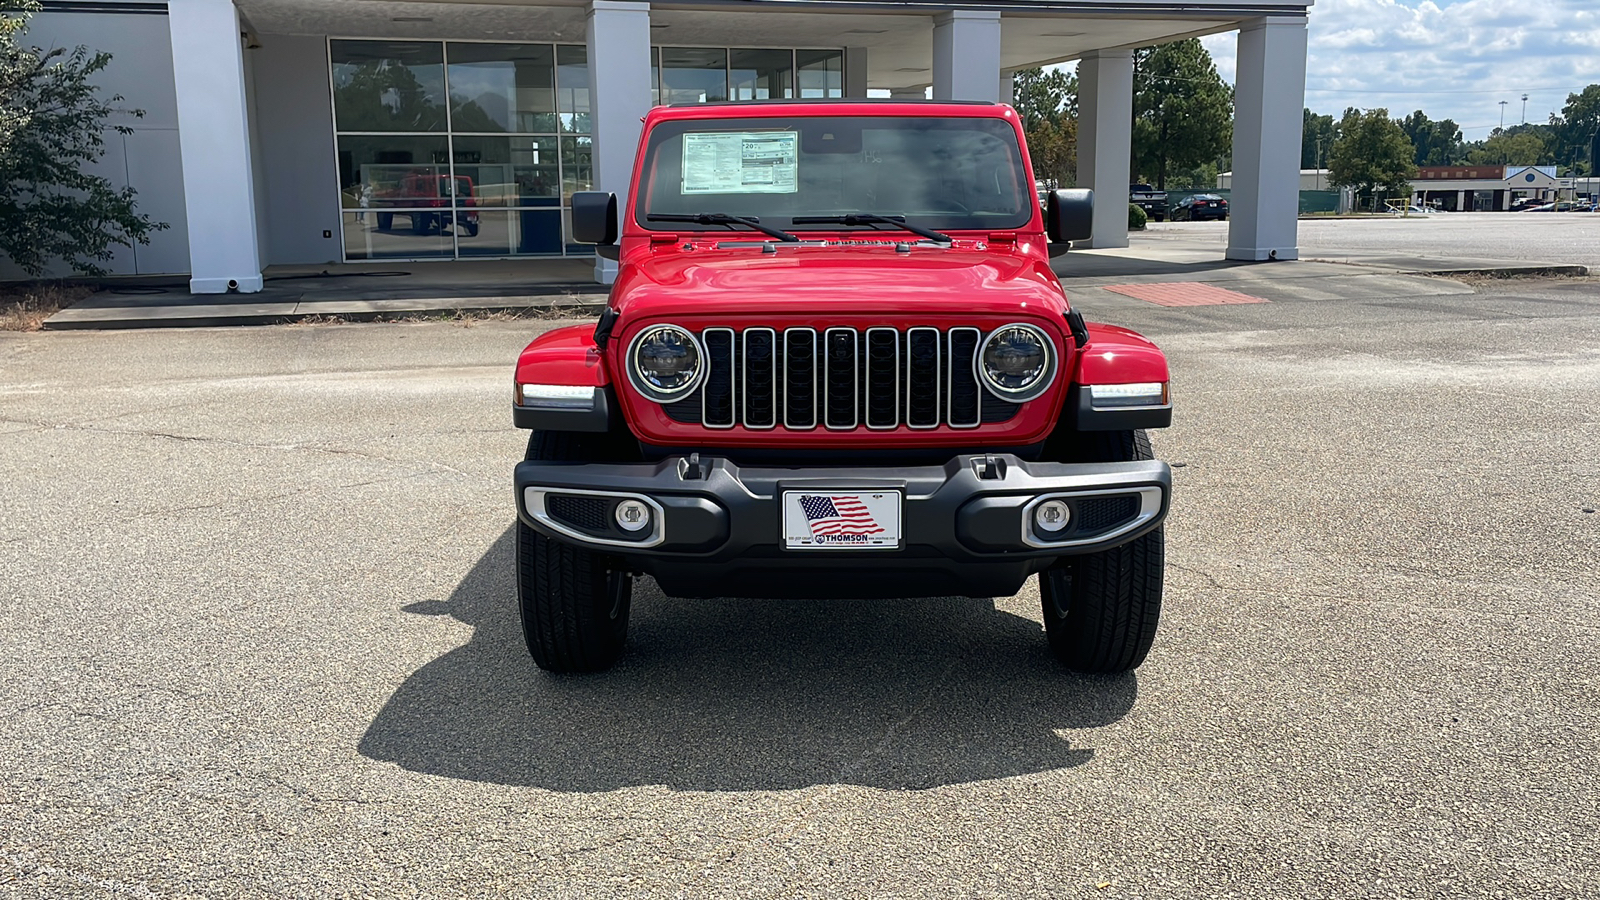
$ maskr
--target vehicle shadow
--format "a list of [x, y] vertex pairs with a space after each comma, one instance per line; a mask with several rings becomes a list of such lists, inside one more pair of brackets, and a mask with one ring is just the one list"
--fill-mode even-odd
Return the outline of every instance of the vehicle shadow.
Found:
[[1050, 656], [1039, 624], [996, 609], [990, 600], [806, 601], [683, 600], [664, 597], [648, 578], [637, 582], [628, 654], [610, 673], [554, 677], [537, 669], [525, 651], [514, 599], [513, 532], [507, 529], [446, 601], [422, 601], [403, 608], [410, 613], [451, 615], [476, 629], [470, 641], [416, 671], [390, 698], [360, 741], [359, 752], [424, 774], [569, 792], [595, 792], [648, 784], [703, 791], [773, 790], [839, 783], [894, 789], [920, 789], [1076, 766], [1093, 759], [1094, 750], [1074, 746], [1058, 731], [1109, 725], [1128, 713], [1137, 695], [1136, 676], [1096, 677], [1066, 673]]

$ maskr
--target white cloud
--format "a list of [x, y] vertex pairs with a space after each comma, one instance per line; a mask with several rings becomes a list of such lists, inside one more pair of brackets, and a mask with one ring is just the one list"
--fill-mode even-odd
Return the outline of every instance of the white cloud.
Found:
[[[1338, 115], [1347, 107], [1387, 107], [1396, 118], [1419, 108], [1435, 119], [1453, 118], [1470, 139], [1480, 139], [1499, 123], [1503, 99], [1506, 124], [1521, 122], [1523, 93], [1528, 94], [1527, 120], [1542, 122], [1564, 105], [1567, 95], [1600, 80], [1600, 8], [1591, 0], [1422, 0], [1412, 3], [1395, 0], [1318, 0], [1311, 10], [1306, 105], [1319, 113]], [[1236, 37], [1233, 33], [1204, 38], [1224, 78], [1233, 81]]]

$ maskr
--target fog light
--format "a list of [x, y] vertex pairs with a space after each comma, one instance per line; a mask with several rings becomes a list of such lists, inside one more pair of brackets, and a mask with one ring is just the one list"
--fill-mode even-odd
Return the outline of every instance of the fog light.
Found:
[[650, 512], [647, 505], [637, 500], [628, 499], [619, 503], [615, 510], [615, 519], [620, 528], [628, 532], [637, 532], [647, 527], [650, 522]]
[[1041, 532], [1056, 533], [1065, 529], [1070, 521], [1071, 515], [1069, 506], [1063, 500], [1048, 500], [1035, 507], [1034, 517], [1036, 526]]

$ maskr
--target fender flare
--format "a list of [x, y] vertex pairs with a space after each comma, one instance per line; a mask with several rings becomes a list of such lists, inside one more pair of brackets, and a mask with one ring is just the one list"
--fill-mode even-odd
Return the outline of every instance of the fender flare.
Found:
[[[1103, 323], [1087, 322], [1089, 341], [1078, 354], [1063, 411], [1071, 415], [1075, 429], [1082, 431], [1130, 430], [1167, 427], [1171, 424], [1172, 410], [1170, 395], [1165, 388], [1171, 379], [1166, 356], [1152, 341], [1129, 329]], [[1095, 407], [1091, 401], [1090, 385], [1158, 383], [1163, 384], [1162, 403], [1146, 406], [1107, 409]]]
[[[513, 417], [516, 427], [543, 430], [591, 432], [611, 431], [616, 402], [603, 352], [595, 343], [593, 326], [585, 324], [557, 328], [538, 336], [519, 355], [515, 370], [513, 406]], [[532, 384], [593, 388], [592, 401], [588, 407], [545, 407], [531, 401], [524, 405], [523, 386]]]

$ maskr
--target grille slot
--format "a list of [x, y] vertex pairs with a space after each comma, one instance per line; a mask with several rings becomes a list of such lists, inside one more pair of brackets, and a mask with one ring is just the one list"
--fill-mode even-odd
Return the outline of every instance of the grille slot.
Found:
[[707, 358], [707, 375], [703, 386], [702, 423], [708, 428], [732, 428], [736, 419], [735, 386], [735, 335], [731, 328], [709, 328], [702, 332], [701, 339]]
[[929, 327], [920, 327], [907, 330], [907, 403], [906, 424], [913, 428], [934, 428], [940, 423], [940, 400], [941, 340], [939, 330]]
[[744, 423], [748, 429], [770, 429], [777, 425], [776, 415], [778, 390], [776, 374], [777, 347], [776, 334], [772, 328], [748, 328], [743, 334], [743, 377]]
[[857, 424], [858, 382], [858, 336], [854, 328], [830, 328], [824, 334], [824, 396], [825, 424], [829, 429], [846, 430], [855, 428]]
[[896, 329], [886, 327], [868, 328], [866, 335], [865, 417], [867, 426], [874, 429], [891, 429], [899, 425], [900, 367], [900, 335]]
[[948, 390], [949, 406], [947, 423], [952, 427], [961, 428], [975, 427], [981, 423], [980, 400], [981, 389], [977, 382], [972, 363], [981, 335], [977, 328], [952, 328], [948, 333]]
[[791, 429], [804, 430], [817, 427], [817, 332], [810, 328], [789, 328], [784, 333], [783, 363], [784, 373], [784, 426]]
[[781, 330], [763, 326], [738, 331], [725, 327], [706, 328], [699, 334], [708, 366], [704, 382], [688, 397], [662, 407], [672, 421], [715, 429], [729, 428], [807, 430], [823, 427], [835, 431], [900, 428], [931, 429], [944, 425], [964, 429], [1011, 420], [1021, 406], [996, 397], [979, 383], [973, 364], [984, 334], [976, 327], [958, 327], [945, 331], [929, 326], [856, 328], [840, 326], [826, 328], [794, 327]]

